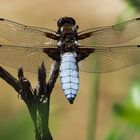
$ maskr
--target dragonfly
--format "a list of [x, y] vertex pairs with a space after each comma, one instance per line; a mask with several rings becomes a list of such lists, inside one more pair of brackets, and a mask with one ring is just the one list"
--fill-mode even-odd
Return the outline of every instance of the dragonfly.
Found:
[[71, 17], [61, 17], [57, 22], [57, 31], [52, 30], [47, 28], [42, 28], [38, 27], [28, 26], [6, 19], [0, 18], [0, 38], [5, 40], [9, 43], [0, 45], [0, 62], [1, 64], [17, 68], [22, 64], [25, 71], [31, 72], [35, 72], [42, 60], [47, 67], [47, 70], [51, 69], [51, 64], [55, 62], [59, 62], [60, 66], [59, 67], [60, 79], [62, 88], [67, 99], [72, 104], [78, 92], [79, 86], [79, 70], [86, 72], [93, 73], [104, 73], [116, 71], [124, 68], [130, 66], [140, 63], [140, 45], [122, 45], [131, 40], [140, 36], [140, 18], [136, 18], [115, 25], [109, 26], [100, 27], [92, 28], [80, 31], [75, 19]]

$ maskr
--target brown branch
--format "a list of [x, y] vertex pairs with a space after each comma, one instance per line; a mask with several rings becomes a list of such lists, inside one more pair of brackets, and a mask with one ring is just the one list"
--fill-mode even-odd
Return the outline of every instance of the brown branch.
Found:
[[10, 85], [18, 92], [20, 91], [20, 85], [18, 80], [9, 73], [4, 69], [0, 66], [0, 77]]
[[49, 127], [49, 121], [48, 123], [49, 118], [50, 100], [50, 96], [53, 89], [58, 76], [59, 70], [59, 64], [60, 63], [56, 62], [53, 68], [48, 81], [46, 85], [46, 70], [43, 62], [42, 64], [38, 71], [38, 85], [33, 91], [33, 89], [28, 79], [24, 77], [23, 70], [22, 68], [19, 68], [18, 72], [18, 76], [19, 80], [18, 80], [13, 76], [1, 67], [0, 68], [0, 77], [4, 80], [16, 90], [20, 95], [26, 104], [34, 124], [36, 136], [35, 135], [36, 140], [51, 140], [53, 139], [50, 132]]
[[52, 94], [51, 93], [54, 87], [56, 81], [59, 73], [59, 69], [60, 63], [56, 62], [57, 63], [54, 63], [50, 77], [47, 83], [48, 94]]

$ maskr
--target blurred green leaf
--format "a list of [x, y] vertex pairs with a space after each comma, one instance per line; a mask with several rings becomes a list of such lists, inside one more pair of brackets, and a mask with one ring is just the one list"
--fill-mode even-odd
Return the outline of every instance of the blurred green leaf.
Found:
[[122, 104], [116, 103], [113, 108], [115, 114], [124, 121], [130, 125], [138, 129], [140, 129], [140, 81], [136, 81], [132, 87], [125, 102]]
[[132, 140], [132, 134], [131, 136], [132, 132], [131, 134], [131, 128], [130, 130], [128, 126], [123, 127], [115, 126], [107, 136], [105, 139], [106, 140]]
[[117, 130], [116, 129], [112, 129], [110, 133], [106, 136], [105, 140], [116, 140], [118, 133], [117, 135]]
[[140, 12], [140, 0], [126, 0], [127, 3], [134, 8], [139, 12]]

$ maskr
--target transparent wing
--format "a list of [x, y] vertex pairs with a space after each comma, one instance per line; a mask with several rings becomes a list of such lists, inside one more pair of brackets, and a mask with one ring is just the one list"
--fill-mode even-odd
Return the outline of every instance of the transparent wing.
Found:
[[124, 68], [130, 66], [140, 63], [140, 46], [136, 45], [132, 45], [128, 46], [121, 46], [101, 48], [94, 48], [94, 49], [90, 51], [94, 53], [90, 53], [88, 57], [79, 62], [79, 68], [81, 71], [97, 73], [103, 73], [116, 71]]
[[43, 61], [46, 67], [48, 73], [51, 69], [51, 66], [54, 61], [42, 50], [45, 48], [39, 48], [27, 47], [19, 46], [5, 45], [1, 45], [0, 48], [0, 64], [1, 64], [16, 68], [19, 68], [19, 66], [23, 66], [23, 69], [27, 72], [37, 72], [39, 66], [41, 65], [42, 61]]
[[[111, 26], [107, 26], [103, 27], [94, 28], [86, 30], [83, 31], [78, 33], [78, 38], [81, 39], [79, 42], [81, 45], [116, 45], [124, 43], [137, 37], [140, 36], [140, 18], [134, 18], [136, 19], [129, 20], [125, 22]], [[86, 37], [88, 38], [85, 38]], [[86, 39], [83, 39], [84, 38]]]
[[4, 19], [0, 19], [0, 38], [6, 39], [8, 41], [12, 44], [23, 45], [23, 46], [28, 45], [34, 46], [39, 45], [39, 46], [42, 45], [51, 44], [49, 43], [55, 44], [56, 42], [56, 41], [49, 38], [47, 36], [51, 34], [51, 35], [56, 36], [56, 32], [49, 29], [36, 27], [27, 26], [8, 20]]

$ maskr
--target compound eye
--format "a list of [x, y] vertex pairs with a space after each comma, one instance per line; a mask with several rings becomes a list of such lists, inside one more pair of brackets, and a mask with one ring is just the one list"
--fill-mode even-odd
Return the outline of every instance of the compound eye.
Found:
[[65, 22], [64, 18], [60, 18], [57, 23], [58, 27], [62, 27], [65, 23]]

